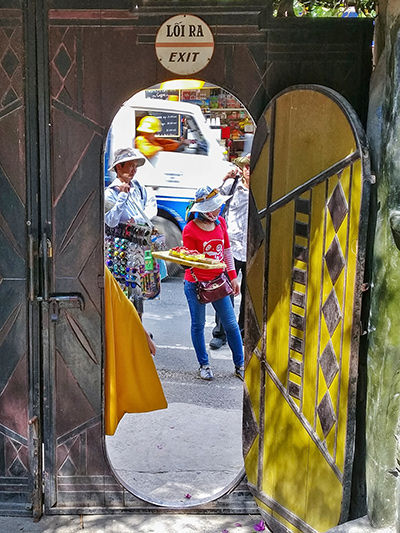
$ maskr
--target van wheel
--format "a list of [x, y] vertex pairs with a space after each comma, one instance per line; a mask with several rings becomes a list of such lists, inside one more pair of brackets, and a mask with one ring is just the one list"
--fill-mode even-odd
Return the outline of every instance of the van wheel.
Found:
[[[180, 246], [182, 242], [182, 234], [178, 226], [169, 220], [159, 216], [155, 216], [152, 220], [152, 222], [159, 232], [161, 234], [165, 235], [165, 240], [166, 248], [170, 249], [177, 246]], [[170, 277], [176, 277], [181, 275], [185, 271], [179, 264], [171, 262], [166, 262], [168, 275]]]

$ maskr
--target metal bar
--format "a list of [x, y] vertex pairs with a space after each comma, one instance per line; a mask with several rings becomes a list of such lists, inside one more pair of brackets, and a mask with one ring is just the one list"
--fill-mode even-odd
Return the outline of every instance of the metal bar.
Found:
[[28, 290], [28, 297], [30, 302], [33, 302], [35, 297], [35, 286], [34, 263], [34, 237], [30, 232], [28, 235], [28, 267], [29, 271]]
[[30, 482], [32, 513], [34, 519], [38, 520], [42, 514], [43, 503], [42, 482], [42, 460], [41, 411], [42, 401], [41, 378], [40, 312], [40, 307], [35, 298], [38, 292], [39, 284], [38, 248], [39, 234], [39, 208], [38, 201], [39, 193], [38, 176], [39, 172], [37, 86], [36, 27], [36, 3], [26, 0], [22, 4], [24, 11], [24, 18], [25, 76], [26, 166], [26, 189], [27, 207], [26, 211], [28, 240], [28, 307], [27, 311], [28, 329], [29, 398], [28, 413], [29, 420], [28, 431], [28, 450], [31, 478]]
[[42, 386], [42, 406], [43, 420], [41, 429], [44, 446], [43, 461], [43, 470], [44, 492], [43, 501], [46, 508], [56, 505], [55, 468], [55, 408], [54, 404], [55, 370], [55, 346], [54, 331], [50, 319], [48, 297], [53, 285], [51, 273], [51, 263], [49, 259], [48, 240], [52, 234], [52, 212], [50, 168], [50, 139], [49, 126], [50, 122], [49, 95], [47, 8], [47, 0], [38, 0], [32, 3], [36, 5], [35, 17], [36, 35], [36, 65], [37, 87], [37, 123], [40, 134], [38, 139], [39, 161], [39, 200], [41, 243], [41, 251], [42, 257], [40, 274], [41, 280], [41, 329], [42, 355], [41, 364]]
[[[294, 513], [287, 509], [278, 502], [263, 492], [258, 490], [255, 486], [250, 483], [249, 482], [249, 486], [252, 492], [255, 496], [259, 500], [272, 510], [279, 514], [283, 519], [291, 524], [297, 528], [301, 531], [305, 533], [317, 533], [317, 531], [296, 515]], [[279, 526], [283, 525], [274, 517], [279, 522]]]
[[46, 510], [56, 505], [57, 499], [57, 494], [55, 468], [56, 439], [55, 434], [55, 392], [54, 390], [56, 381], [55, 377], [55, 338], [54, 325], [51, 327], [50, 314], [50, 306], [48, 302], [44, 301], [41, 305], [42, 309], [42, 322], [44, 325], [42, 331], [43, 367], [43, 424], [44, 460], [43, 470], [44, 482], [44, 505]]
[[[265, 405], [266, 371], [267, 329], [268, 307], [269, 266], [270, 246], [271, 217], [267, 213], [265, 236], [264, 280], [263, 318], [263, 336], [260, 363], [261, 368], [260, 375], [260, 401], [259, 440], [257, 480], [257, 487], [261, 490], [263, 485], [264, 469], [264, 449], [265, 427]], [[276, 105], [274, 104], [271, 110], [271, 124], [270, 135], [269, 158], [269, 167], [267, 179], [267, 192], [266, 205], [270, 204], [272, 192], [272, 184], [274, 168], [274, 150], [276, 111]]]
[[301, 185], [297, 187], [278, 200], [272, 203], [267, 207], [259, 212], [260, 219], [261, 218], [265, 217], [267, 212], [270, 213], [280, 208], [300, 196], [308, 190], [319, 184], [341, 171], [346, 167], [353, 163], [360, 158], [360, 154], [359, 150], [357, 150], [336, 163], [322, 172], [316, 175]]
[[44, 232], [41, 239], [41, 246], [42, 268], [42, 298], [44, 301], [48, 301], [49, 295], [49, 288], [48, 277], [49, 273], [48, 268], [49, 261], [48, 263], [47, 240], [47, 234]]
[[85, 307], [85, 302], [83, 296], [79, 293], [53, 293], [49, 295], [48, 301], [50, 302], [54, 301], [63, 304], [69, 304], [74, 307], [78, 306], [82, 312]]
[[339, 481], [341, 484], [343, 480], [343, 473], [332, 458], [324, 444], [321, 440], [318, 435], [304, 415], [299, 411], [297, 405], [289, 395], [272, 368], [267, 361], [266, 366], [266, 370], [269, 376], [275, 385], [279, 390], [283, 398], [288, 404], [299, 421], [312, 440]]

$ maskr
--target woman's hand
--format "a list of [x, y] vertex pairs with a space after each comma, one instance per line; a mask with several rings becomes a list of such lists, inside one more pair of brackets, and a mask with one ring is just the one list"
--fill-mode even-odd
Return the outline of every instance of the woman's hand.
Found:
[[156, 353], [156, 346], [154, 342], [147, 331], [145, 330], [144, 330], [145, 332], [148, 345], [150, 352], [154, 357]]
[[233, 288], [233, 292], [234, 296], [238, 296], [240, 292], [240, 286], [238, 281], [237, 278], [235, 278], [231, 280], [232, 288]]
[[117, 190], [118, 188], [119, 192], [122, 192], [129, 193], [130, 189], [130, 184], [128, 183], [122, 183], [122, 184], [117, 186]]
[[223, 182], [224, 182], [228, 179], [234, 179], [238, 173], [240, 178], [242, 174], [239, 168], [235, 168], [231, 170], [223, 177]]

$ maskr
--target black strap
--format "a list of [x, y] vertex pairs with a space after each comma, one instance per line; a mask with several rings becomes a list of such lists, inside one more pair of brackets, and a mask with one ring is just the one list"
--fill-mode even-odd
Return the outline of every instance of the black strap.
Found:
[[194, 272], [193, 267], [190, 267], [190, 269], [193, 279], [194, 277], [195, 282], [198, 282], [199, 281]]
[[230, 194], [230, 197], [225, 204], [220, 216], [225, 217], [226, 214], [228, 209], [229, 209], [229, 205], [232, 199], [232, 197], [238, 183], [240, 176], [238, 172], [235, 177], [232, 185], [228, 193], [229, 196]]

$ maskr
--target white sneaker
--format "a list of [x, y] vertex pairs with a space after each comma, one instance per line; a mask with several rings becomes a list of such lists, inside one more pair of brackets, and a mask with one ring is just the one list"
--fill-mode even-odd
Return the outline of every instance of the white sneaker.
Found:
[[209, 365], [202, 365], [199, 369], [199, 376], [201, 379], [208, 380], [212, 380], [213, 378], [213, 374], [211, 369]]
[[244, 366], [240, 366], [242, 367], [235, 367], [235, 374], [240, 380], [244, 381], [244, 375], [245, 369], [244, 371]]

